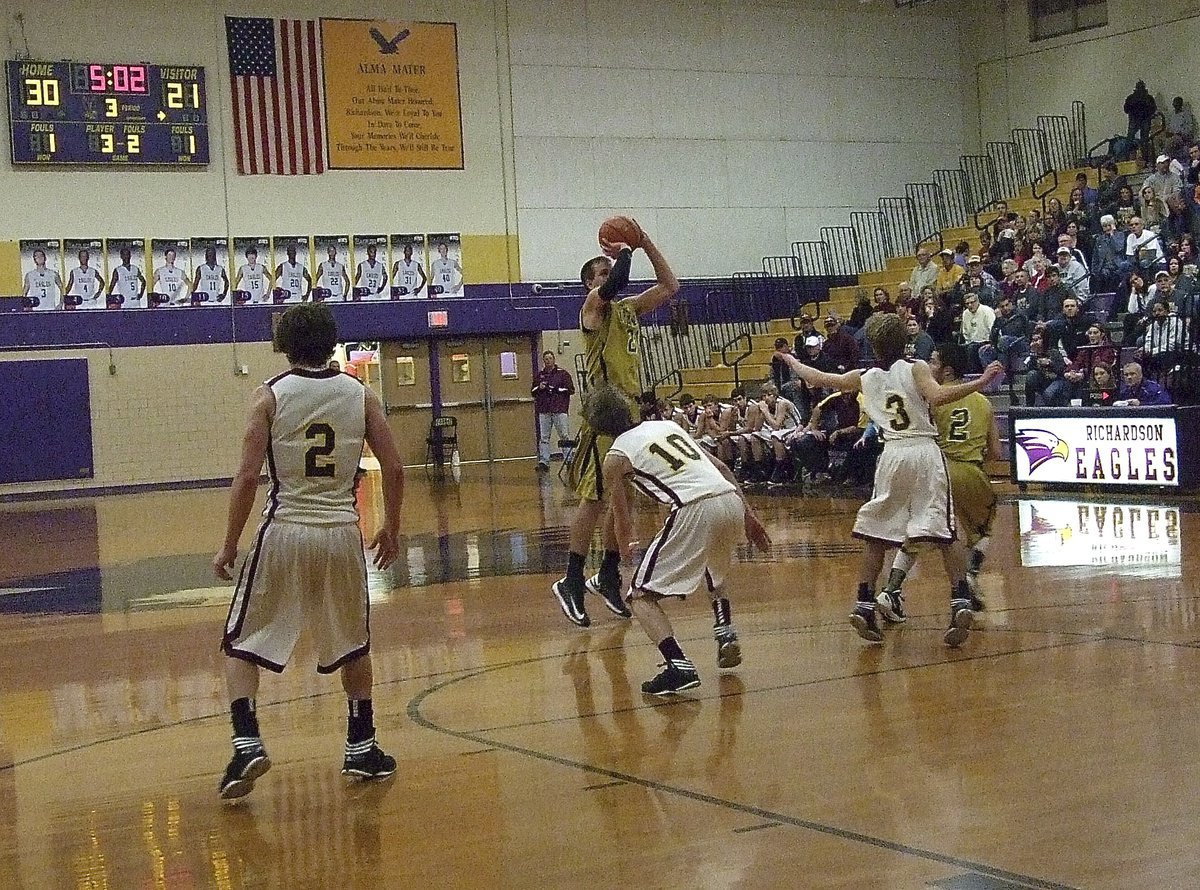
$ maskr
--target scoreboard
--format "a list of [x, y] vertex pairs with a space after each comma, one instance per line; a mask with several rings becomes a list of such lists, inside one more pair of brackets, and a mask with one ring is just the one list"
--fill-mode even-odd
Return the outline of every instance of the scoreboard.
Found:
[[8, 61], [6, 65], [12, 158], [13, 164], [72, 164], [193, 166], [209, 164], [209, 150], [204, 68], [196, 66], [163, 66], [138, 63], [124, 64], [64, 62]]

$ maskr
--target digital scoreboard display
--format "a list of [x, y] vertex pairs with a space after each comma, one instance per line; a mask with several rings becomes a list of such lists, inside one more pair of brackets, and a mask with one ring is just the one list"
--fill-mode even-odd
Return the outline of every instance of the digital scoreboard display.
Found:
[[209, 164], [209, 150], [204, 68], [196, 66], [63, 62], [7, 61], [6, 65], [13, 164], [70, 164], [195, 166]]

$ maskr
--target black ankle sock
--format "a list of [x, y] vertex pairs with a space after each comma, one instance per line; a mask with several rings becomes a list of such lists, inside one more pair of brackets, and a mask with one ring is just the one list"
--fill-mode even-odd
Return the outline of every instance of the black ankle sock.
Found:
[[373, 707], [372, 698], [357, 700], [348, 700], [348, 725], [347, 740], [350, 745], [366, 741], [374, 736], [375, 732], [373, 721]]
[[970, 587], [965, 579], [954, 583], [951, 589], [951, 599], [971, 599]]
[[676, 660], [685, 660], [684, 654], [678, 643], [674, 637], [670, 635], [657, 645], [664, 658], [669, 661]]
[[610, 550], [605, 550], [599, 570], [599, 574], [600, 578], [607, 581], [619, 578], [620, 555], [618, 551]]
[[584, 572], [585, 555], [576, 553], [572, 551], [568, 553], [568, 564], [566, 574], [566, 580], [569, 585], [573, 585], [582, 586], [584, 582], [583, 570]]
[[731, 625], [731, 608], [728, 599], [724, 598], [720, 598], [712, 602], [712, 607], [715, 619], [714, 626], [719, 628]]
[[985, 558], [985, 554], [977, 549], [972, 549], [970, 556], [970, 571], [974, 573], [979, 573]]
[[255, 701], [247, 697], [243, 697], [233, 701], [230, 708], [231, 712], [234, 736], [245, 738], [260, 738], [260, 731], [255, 710]]
[[874, 603], [874, 593], [869, 584], [865, 583], [860, 583], [858, 587], [857, 598], [859, 602], [869, 602]]
[[888, 590], [896, 590], [901, 587], [906, 577], [906, 572], [896, 568], [891, 568], [886, 585]]

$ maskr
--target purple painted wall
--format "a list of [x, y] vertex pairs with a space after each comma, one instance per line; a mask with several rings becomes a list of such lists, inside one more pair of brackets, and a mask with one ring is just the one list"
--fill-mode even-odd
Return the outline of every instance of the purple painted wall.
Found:
[[92, 438], [87, 359], [71, 359], [0, 362], [0, 421], [0, 484], [93, 478]]

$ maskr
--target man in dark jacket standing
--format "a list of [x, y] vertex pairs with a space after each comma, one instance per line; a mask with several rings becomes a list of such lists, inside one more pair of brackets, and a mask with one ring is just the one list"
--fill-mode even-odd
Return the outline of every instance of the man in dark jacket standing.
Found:
[[1146, 88], [1144, 82], [1139, 80], [1136, 84], [1133, 92], [1125, 100], [1124, 111], [1128, 116], [1128, 138], [1133, 139], [1136, 135], [1143, 162], [1148, 161], [1151, 155], [1149, 134], [1151, 121], [1157, 109], [1156, 101]]
[[534, 381], [531, 391], [534, 397], [538, 424], [538, 457], [537, 470], [542, 471], [548, 470], [550, 458], [550, 438], [552, 431], [560, 438], [568, 438], [570, 434], [568, 413], [570, 398], [575, 392], [574, 383], [569, 372], [557, 366], [554, 351], [547, 350], [543, 354], [543, 366]]

